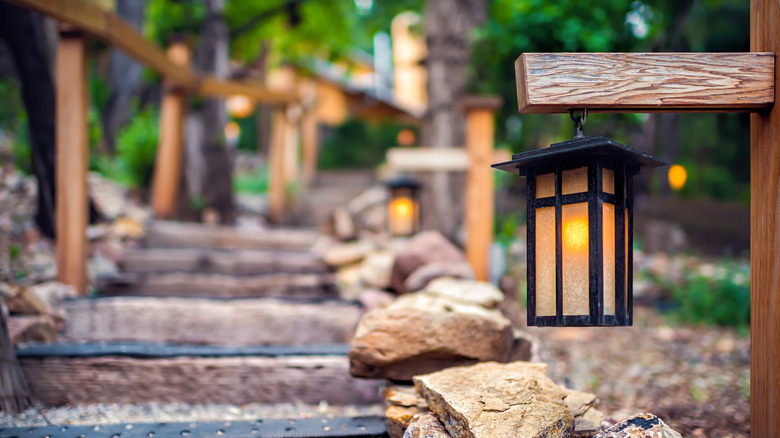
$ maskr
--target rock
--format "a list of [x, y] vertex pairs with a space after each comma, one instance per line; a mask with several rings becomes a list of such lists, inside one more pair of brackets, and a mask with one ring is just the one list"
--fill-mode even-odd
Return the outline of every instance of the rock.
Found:
[[414, 385], [396, 385], [398, 384], [386, 387], [383, 392], [385, 400], [388, 404], [403, 407], [417, 407], [421, 409], [427, 409], [427, 404], [425, 399], [419, 395]]
[[50, 313], [64, 317], [65, 313], [64, 300], [78, 296], [75, 289], [69, 285], [55, 281], [50, 281], [43, 283], [37, 284], [30, 287], [32, 293], [40, 299], [49, 310]]
[[406, 242], [405, 246], [397, 253], [391, 276], [391, 286], [396, 292], [401, 293], [412, 292], [405, 288], [404, 283], [411, 274], [420, 267], [435, 262], [462, 262], [466, 261], [462, 252], [452, 243], [437, 231], [426, 231], [418, 234]]
[[495, 309], [504, 299], [503, 293], [497, 288], [489, 283], [470, 280], [464, 280], [448, 278], [441, 278], [433, 281], [425, 288], [425, 292], [431, 294], [456, 301], [478, 305], [490, 309]]
[[672, 429], [659, 418], [652, 414], [646, 413], [642, 413], [630, 417], [614, 425], [605, 431], [596, 435], [596, 438], [681, 438], [681, 434]]
[[349, 211], [345, 207], [340, 207], [335, 209], [331, 215], [332, 229], [335, 237], [338, 239], [343, 241], [355, 239], [357, 236], [357, 229], [355, 221]]
[[425, 412], [429, 412], [425, 400], [417, 392], [414, 386], [408, 385], [393, 385], [386, 388], [383, 392], [388, 407], [385, 414], [388, 435], [392, 438], [401, 438], [414, 416]]
[[379, 205], [383, 205], [386, 203], [388, 194], [387, 189], [383, 186], [376, 186], [368, 189], [353, 199], [347, 204], [346, 209], [351, 213], [356, 215], [373, 206]]
[[405, 290], [410, 291], [418, 291], [423, 289], [432, 281], [441, 277], [447, 277], [474, 280], [475, 276], [473, 270], [468, 262], [433, 262], [420, 267], [410, 274], [404, 283]]
[[573, 433], [573, 437], [583, 437], [581, 438], [591, 437], [601, 430], [600, 424], [604, 419], [604, 414], [594, 408], [590, 408], [581, 416], [575, 416], [575, 427]]
[[575, 417], [581, 416], [599, 400], [595, 394], [578, 391], [571, 389], [566, 389], [567, 394], [564, 400], [565, 403]]
[[416, 407], [406, 407], [393, 405], [389, 405], [385, 412], [385, 420], [388, 436], [391, 438], [402, 438], [413, 417], [424, 411]]
[[513, 344], [510, 351], [508, 362], [523, 361], [538, 361], [538, 353], [536, 352], [538, 344], [535, 338], [526, 332], [516, 328], [513, 328]]
[[360, 293], [361, 279], [361, 264], [353, 264], [340, 267], [336, 273], [336, 281], [339, 287], [339, 295], [345, 299], [357, 299]]
[[403, 436], [403, 438], [451, 438], [451, 436], [439, 420], [434, 414], [429, 412], [425, 413], [419, 414], [412, 419], [409, 426]]
[[394, 254], [388, 251], [376, 251], [367, 255], [363, 261], [360, 273], [363, 285], [384, 289], [390, 287], [390, 278], [394, 261]]
[[547, 365], [524, 362], [515, 362], [508, 364], [489, 362], [466, 367], [451, 368], [430, 374], [415, 377], [414, 382], [419, 392], [426, 398], [429, 407], [441, 421], [451, 436], [471, 438], [518, 437], [531, 438], [560, 438], [569, 437], [574, 427], [574, 417], [563, 401], [567, 393], [545, 375]]
[[37, 295], [33, 293], [31, 287], [23, 286], [12, 286], [3, 288], [3, 292], [9, 310], [11, 314], [20, 315], [44, 315], [50, 312], [49, 308]]
[[376, 232], [384, 231], [386, 228], [386, 222], [387, 212], [385, 204], [379, 204], [370, 207], [361, 212], [358, 218], [359, 227], [365, 230]]
[[376, 309], [365, 314], [358, 325], [349, 355], [350, 361], [350, 372], [353, 376], [408, 381], [414, 376], [454, 366], [471, 364], [482, 361], [507, 361], [512, 343], [511, 323], [498, 312], [473, 305], [460, 303], [433, 296], [418, 293], [402, 296], [386, 308]]
[[395, 297], [393, 294], [377, 289], [363, 289], [358, 298], [365, 310], [368, 311], [388, 306], [394, 301]]
[[55, 322], [51, 316], [45, 315], [32, 315], [28, 316], [12, 316], [7, 319], [9, 336], [13, 345], [17, 346], [23, 343], [34, 342], [52, 343], [57, 341], [58, 335]]
[[124, 216], [118, 218], [112, 223], [111, 228], [112, 233], [118, 236], [139, 239], [144, 236], [144, 229], [141, 221], [129, 217]]
[[352, 242], [336, 243], [328, 248], [323, 255], [323, 259], [329, 266], [340, 267], [361, 261], [371, 252], [374, 250], [374, 246], [371, 242], [363, 240], [357, 240]]

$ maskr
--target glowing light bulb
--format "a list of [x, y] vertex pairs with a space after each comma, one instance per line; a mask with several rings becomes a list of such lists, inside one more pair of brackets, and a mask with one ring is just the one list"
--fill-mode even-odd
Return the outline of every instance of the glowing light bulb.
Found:
[[678, 191], [683, 188], [686, 182], [687, 178], [687, 172], [683, 166], [675, 164], [670, 167], [668, 173], [668, 179], [670, 187], [674, 190]]
[[224, 132], [225, 136], [228, 141], [233, 142], [237, 140], [240, 134], [240, 126], [235, 121], [230, 121], [225, 125]]
[[413, 208], [411, 200], [407, 198], [402, 198], [394, 200], [392, 208], [395, 216], [403, 218], [410, 216], [412, 213]]
[[226, 108], [231, 117], [238, 118], [245, 118], [252, 114], [254, 107], [252, 100], [248, 97], [243, 95], [233, 95], [228, 98], [225, 103], [226, 104]]
[[562, 235], [564, 244], [569, 249], [573, 251], [587, 251], [588, 247], [589, 239], [588, 220], [585, 218], [578, 217], [567, 221], [563, 225]]

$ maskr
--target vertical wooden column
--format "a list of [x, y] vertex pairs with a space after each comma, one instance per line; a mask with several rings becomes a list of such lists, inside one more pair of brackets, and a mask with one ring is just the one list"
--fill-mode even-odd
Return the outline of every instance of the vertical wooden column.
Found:
[[285, 187], [290, 187], [294, 186], [299, 182], [300, 172], [300, 144], [301, 106], [297, 104], [289, 104], [287, 108], [284, 127], [285, 131], [284, 157], [284, 173]]
[[[780, 436], [780, 258], [777, 250], [780, 246], [780, 150], [780, 106], [776, 102], [772, 109], [751, 115], [751, 355], [750, 389], [751, 409], [751, 435], [757, 437], [771, 437]], [[751, 51], [780, 54], [780, 6], [776, 0], [751, 0]], [[780, 70], [775, 66], [775, 97], [780, 89]]]
[[268, 193], [269, 203], [269, 219], [271, 223], [276, 224], [282, 223], [284, 219], [286, 193], [285, 188], [285, 151], [287, 124], [286, 120], [287, 106], [279, 106], [273, 111], [270, 147], [268, 156], [269, 183]]
[[[152, 198], [152, 205], [155, 218], [171, 218], [175, 212], [182, 166], [183, 146], [183, 124], [185, 115], [186, 91], [169, 83], [166, 83], [161, 106], [160, 121], [160, 134], [154, 172]], [[190, 62], [190, 50], [186, 42], [178, 40], [172, 42], [167, 52], [168, 58], [175, 63], [181, 66], [188, 66]]]
[[57, 151], [56, 170], [56, 222], [58, 281], [73, 286], [80, 295], [86, 294], [88, 245], [86, 235], [88, 215], [87, 175], [88, 167], [88, 77], [86, 61], [86, 48], [84, 35], [70, 28], [62, 29], [57, 49], [56, 81], [57, 87], [56, 131]]
[[493, 237], [494, 207], [493, 168], [491, 168], [493, 152], [494, 134], [494, 112], [503, 102], [499, 97], [473, 96], [463, 100], [460, 105], [466, 116], [466, 148], [471, 162], [467, 171], [465, 211], [466, 243], [465, 247], [467, 259], [475, 273], [476, 280], [487, 281], [489, 276], [489, 252]]
[[303, 116], [301, 127], [302, 157], [302, 173], [301, 177], [303, 185], [308, 187], [313, 183], [316, 177], [318, 157], [319, 142], [318, 131], [318, 123], [316, 115], [311, 110]]

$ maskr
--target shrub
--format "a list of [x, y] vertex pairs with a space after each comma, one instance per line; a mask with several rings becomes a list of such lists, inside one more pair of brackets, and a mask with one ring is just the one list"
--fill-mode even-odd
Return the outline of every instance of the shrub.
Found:
[[116, 150], [116, 156], [112, 158], [106, 157], [99, 158], [98, 168], [105, 176], [114, 180], [125, 186], [136, 189], [148, 189], [152, 179], [159, 135], [159, 121], [158, 112], [153, 109], [146, 109], [136, 113], [129, 124], [122, 129], [117, 137]]

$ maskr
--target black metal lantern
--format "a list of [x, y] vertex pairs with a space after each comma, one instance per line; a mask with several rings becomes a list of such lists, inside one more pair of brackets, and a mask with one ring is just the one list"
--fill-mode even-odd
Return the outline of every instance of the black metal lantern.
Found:
[[389, 190], [390, 194], [387, 207], [387, 224], [389, 233], [394, 236], [409, 236], [418, 232], [420, 228], [420, 213], [419, 192], [420, 184], [416, 180], [403, 176], [392, 179], [386, 182], [386, 185]]
[[643, 152], [604, 137], [585, 137], [582, 133], [583, 118], [573, 118], [576, 125], [575, 138], [546, 148], [513, 155], [512, 161], [492, 165], [498, 169], [527, 177], [527, 305], [529, 326], [632, 326], [633, 204], [633, 177], [639, 173], [641, 167], [655, 167], [668, 164]]

